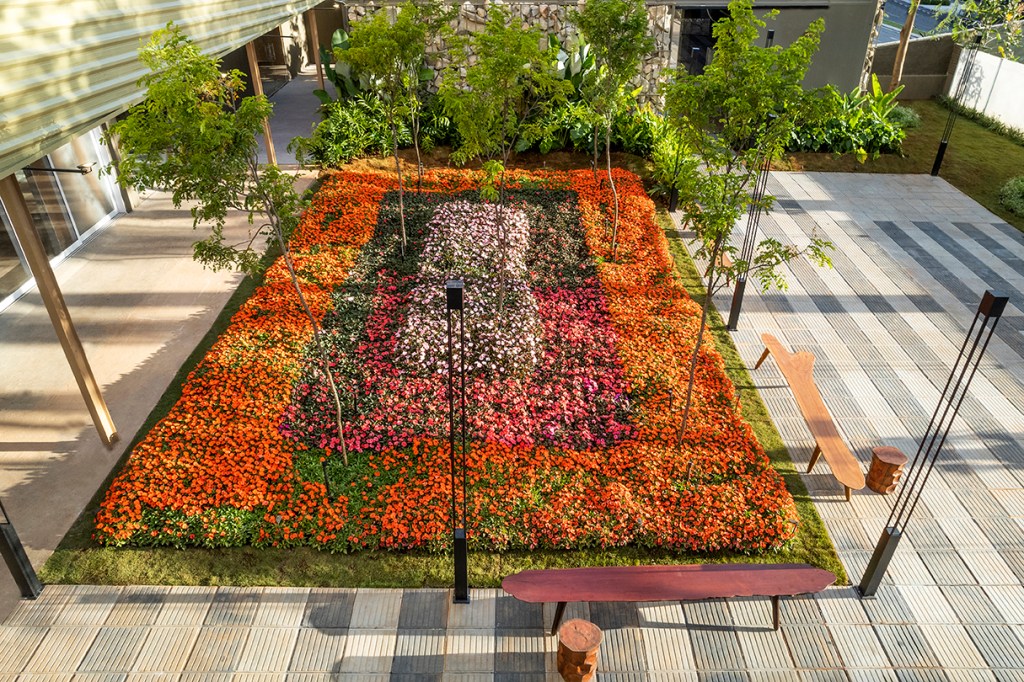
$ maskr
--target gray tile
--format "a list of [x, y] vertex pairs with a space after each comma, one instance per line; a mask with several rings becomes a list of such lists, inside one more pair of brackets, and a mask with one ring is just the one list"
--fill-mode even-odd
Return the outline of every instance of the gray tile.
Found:
[[247, 629], [243, 628], [208, 627], [200, 630], [199, 635], [190, 656], [185, 665], [185, 672], [200, 672], [204, 673], [231, 672], [235, 670], [248, 634]]
[[350, 623], [356, 590], [330, 589], [313, 589], [307, 597], [301, 626], [323, 629], [347, 628]]
[[118, 599], [107, 618], [105, 625], [112, 627], [144, 626], [153, 625], [162, 607], [167, 588], [163, 587], [143, 586], [126, 586], [122, 590]]
[[289, 669], [289, 662], [292, 657], [299, 630], [298, 628], [250, 628], [247, 639], [236, 669], [240, 671], [251, 672], [283, 673]]
[[496, 627], [498, 631], [532, 629], [541, 630], [545, 627], [542, 618], [542, 604], [533, 604], [524, 602], [507, 595], [498, 595], [496, 599]]
[[333, 629], [301, 628], [297, 634], [292, 657], [289, 664], [289, 671], [296, 672], [314, 672], [334, 670], [338, 668], [344, 656], [348, 631], [344, 629]]
[[407, 590], [403, 592], [401, 609], [399, 617], [398, 628], [402, 630], [407, 629], [411, 630], [442, 629], [446, 628], [448, 620], [448, 612], [451, 607], [451, 593], [446, 590]]
[[205, 626], [246, 626], [252, 624], [260, 598], [262, 588], [241, 588], [240, 587], [218, 587], [204, 621]]
[[98, 628], [72, 626], [70, 627], [51, 627], [37, 647], [33, 655], [22, 670], [26, 673], [40, 673], [70, 671], [76, 670], [98, 633]]
[[180, 671], [184, 669], [185, 663], [191, 654], [199, 633], [199, 627], [155, 627], [148, 630], [147, 637], [133, 666], [133, 671], [143, 673], [154, 673]]
[[970, 624], [965, 626], [968, 633], [974, 643], [991, 668], [1001, 668], [1013, 670], [1024, 670], [1024, 646], [1011, 627], [1004, 625], [978, 625]]
[[48, 631], [41, 627], [12, 626], [8, 625], [0, 628], [0, 671], [16, 673], [21, 671], [35, 653], [38, 646]]
[[782, 629], [794, 662], [797, 668], [817, 669], [822, 668], [837, 668], [842, 666], [837, 647], [828, 629], [822, 625], [793, 625], [785, 624]]
[[398, 634], [396, 648], [391, 670], [392, 675], [422, 675], [441, 674], [444, 670], [445, 633], [437, 629], [425, 630], [404, 630], [400, 629]]
[[875, 630], [893, 665], [896, 669], [911, 667], [938, 667], [939, 663], [927, 642], [919, 627], [912, 625], [877, 625]]
[[140, 627], [104, 628], [100, 630], [90, 649], [77, 669], [82, 672], [121, 672], [130, 670], [147, 635], [146, 628]]

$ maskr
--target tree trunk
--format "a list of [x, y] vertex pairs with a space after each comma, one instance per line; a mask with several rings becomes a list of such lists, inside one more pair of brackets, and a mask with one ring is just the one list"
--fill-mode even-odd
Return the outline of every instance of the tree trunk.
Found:
[[907, 18], [900, 32], [900, 38], [894, 62], [892, 76], [889, 87], [889, 92], [895, 90], [901, 83], [904, 64], [909, 40], [912, 33], [917, 10], [919, 5], [919, 0], [911, 0]]
[[597, 181], [597, 175], [596, 168], [598, 161], [598, 131], [596, 122], [594, 126], [593, 139], [593, 155], [592, 168], [594, 176], [595, 182]]
[[688, 421], [689, 414], [692, 402], [692, 395], [695, 382], [695, 372], [701, 348], [702, 340], [706, 327], [709, 307], [711, 303], [716, 274], [715, 268], [724, 239], [724, 236], [715, 241], [710, 258], [710, 265], [708, 271], [708, 284], [704, 303], [702, 307], [702, 314], [698, 334], [690, 362], [688, 383], [682, 419], [677, 439], [677, 447], [681, 449]]
[[884, 10], [885, 0], [878, 0], [874, 17], [871, 28], [860, 81], [860, 88], [862, 92], [866, 92], [870, 89], [871, 77], [874, 57], [876, 52], [879, 29], [883, 22], [884, 18]]
[[403, 180], [398, 149], [398, 136], [397, 125], [392, 121], [391, 126], [393, 145], [393, 152], [396, 165], [396, 171], [398, 179], [400, 219], [401, 243], [401, 257], [405, 259], [407, 242], [404, 211], [404, 195]]
[[345, 440], [340, 395], [330, 367], [329, 359], [320, 342], [319, 335], [320, 327], [307, 303], [297, 276], [289, 247], [284, 239], [283, 233], [277, 220], [273, 220], [274, 231], [293, 285], [297, 293], [300, 305], [302, 309], [310, 321], [313, 333], [313, 343], [318, 355], [330, 389], [336, 410], [336, 418], [340, 444], [344, 463], [348, 466], [347, 447]]
[[413, 123], [413, 138], [417, 164], [417, 176], [416, 191], [418, 195], [421, 191], [423, 168], [419, 143], [420, 128], [419, 115], [415, 110], [412, 115]]
[[617, 256], [617, 232], [619, 217], [619, 201], [617, 192], [617, 188], [613, 179], [612, 174], [610, 151], [610, 145], [611, 123], [606, 121], [605, 140], [606, 164], [608, 178], [613, 194], [613, 221], [611, 247], [612, 256], [611, 260], [615, 263]]

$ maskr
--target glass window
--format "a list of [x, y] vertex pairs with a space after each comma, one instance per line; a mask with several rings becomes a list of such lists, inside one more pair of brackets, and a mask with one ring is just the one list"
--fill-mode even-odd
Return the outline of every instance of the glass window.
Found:
[[[54, 172], [40, 172], [23, 169], [15, 174], [45, 251], [51, 257], [59, 255], [74, 243], [77, 239], [58, 184]], [[41, 159], [32, 165], [38, 167], [51, 167], [47, 159]]]
[[21, 250], [6, 212], [0, 205], [0, 221], [3, 229], [0, 229], [0, 300], [10, 295], [29, 279], [30, 274], [21, 255]]
[[56, 174], [56, 178], [62, 191], [78, 234], [82, 236], [116, 210], [111, 184], [112, 177], [99, 172], [106, 163], [105, 149], [101, 149], [94, 133], [86, 133], [51, 153], [50, 158], [53, 166], [60, 168], [75, 168], [82, 164], [92, 164], [93, 171], [87, 174], [67, 173]]

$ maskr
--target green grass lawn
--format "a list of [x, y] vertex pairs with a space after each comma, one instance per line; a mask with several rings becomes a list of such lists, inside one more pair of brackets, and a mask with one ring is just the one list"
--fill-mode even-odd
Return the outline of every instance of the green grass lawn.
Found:
[[[39, 573], [42, 580], [49, 583], [108, 584], [259, 585], [377, 587], [447, 587], [453, 583], [452, 558], [446, 555], [369, 551], [343, 555], [326, 553], [307, 547], [281, 549], [244, 547], [228, 549], [104, 548], [91, 541], [92, 524], [105, 484]], [[529, 568], [665, 563], [717, 563], [736, 562], [809, 563], [833, 571], [841, 584], [848, 580], [821, 520], [720, 318], [714, 313], [710, 327], [741, 400], [743, 413], [794, 497], [800, 517], [798, 537], [785, 550], [762, 555], [677, 553], [647, 548], [621, 548], [601, 550], [509, 552], [472, 552], [470, 558], [470, 584], [475, 587], [497, 587], [504, 576]], [[213, 327], [183, 367], [139, 433], [143, 436], [178, 399], [184, 378], [205, 352], [258, 283], [246, 278]], [[658, 215], [676, 261], [677, 273], [697, 301], [704, 300], [701, 280], [667, 214]]]
[[[1012, 225], [1024, 232], [1024, 217], [1012, 214], [1000, 204], [997, 194], [1002, 185], [1011, 178], [1024, 173], [1024, 148], [1008, 138], [961, 116], [956, 121], [941, 168], [939, 176]], [[836, 157], [830, 154], [791, 153], [778, 167], [784, 170], [918, 174], [930, 173], [950, 111], [936, 101], [917, 101], [909, 104], [921, 115], [922, 125], [907, 131], [902, 156], [889, 154], [860, 164], [853, 156]]]

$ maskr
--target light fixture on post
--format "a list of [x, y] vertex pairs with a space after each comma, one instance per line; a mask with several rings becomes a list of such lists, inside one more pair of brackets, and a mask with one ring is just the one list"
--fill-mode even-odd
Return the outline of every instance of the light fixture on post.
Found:
[[997, 294], [991, 290], [985, 292], [919, 447], [910, 465], [910, 473], [900, 491], [858, 588], [862, 597], [870, 597], [875, 594], [923, 491], [982, 358], [1008, 300], [1007, 296]]
[[930, 174], [934, 176], [938, 176], [957, 116], [957, 110], [966, 91], [981, 42], [982, 37], [979, 33], [967, 48], [967, 54], [965, 58], [960, 80], [954, 93], [952, 104], [943, 134]]
[[[452, 493], [452, 519], [454, 562], [454, 603], [469, 603], [468, 574], [468, 546], [466, 533], [467, 501], [466, 462], [466, 411], [465, 388], [465, 340], [464, 317], [464, 284], [462, 280], [454, 279], [445, 283], [447, 318], [449, 426], [449, 445]], [[456, 421], [455, 416], [456, 408], [454, 366], [454, 341], [452, 315], [458, 310], [459, 334], [459, 402], [461, 445], [462, 494], [462, 515], [458, 515], [456, 473], [455, 440]]]

